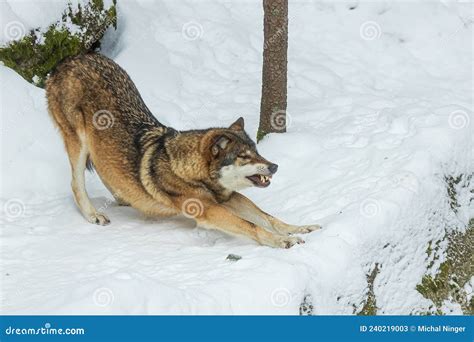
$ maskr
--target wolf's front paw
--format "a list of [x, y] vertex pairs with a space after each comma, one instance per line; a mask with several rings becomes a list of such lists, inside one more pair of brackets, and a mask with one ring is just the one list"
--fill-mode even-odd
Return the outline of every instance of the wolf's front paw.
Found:
[[277, 242], [277, 247], [289, 249], [287, 248], [290, 248], [296, 244], [302, 244], [306, 242], [302, 239], [298, 237], [280, 237]]
[[106, 215], [99, 213], [93, 213], [89, 218], [89, 222], [91, 222], [91, 223], [103, 226], [110, 224], [110, 220], [109, 219]]
[[294, 231], [292, 233], [298, 234], [302, 234], [309, 233], [313, 231], [322, 229], [323, 228], [319, 225], [315, 224], [316, 225], [304, 225], [295, 227]]

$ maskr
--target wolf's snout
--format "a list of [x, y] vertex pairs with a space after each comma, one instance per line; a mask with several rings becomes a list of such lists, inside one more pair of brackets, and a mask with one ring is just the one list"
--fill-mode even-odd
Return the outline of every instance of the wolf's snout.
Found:
[[272, 164], [274, 163], [270, 164], [268, 167], [268, 170], [273, 174], [277, 172], [278, 168], [278, 165], [276, 164]]

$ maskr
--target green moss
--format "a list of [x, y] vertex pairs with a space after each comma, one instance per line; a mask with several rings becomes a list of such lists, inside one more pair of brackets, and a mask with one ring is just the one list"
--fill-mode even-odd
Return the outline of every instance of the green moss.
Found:
[[416, 290], [426, 298], [432, 300], [436, 308], [436, 312], [440, 313], [440, 309], [445, 299], [459, 304], [465, 314], [474, 315], [474, 302], [472, 298], [469, 302], [464, 287], [474, 274], [474, 219], [471, 219], [465, 233], [458, 232], [452, 233], [447, 237], [449, 243], [446, 253], [446, 261], [441, 264], [438, 272], [434, 277], [430, 275], [425, 275], [422, 279], [421, 283], [417, 285]]
[[380, 270], [379, 269], [379, 265], [377, 264], [376, 263], [374, 268], [370, 274], [367, 274], [368, 292], [367, 297], [362, 308], [357, 314], [358, 315], [376, 315], [378, 310], [374, 291], [374, 282], [376, 277]]
[[81, 50], [81, 43], [79, 38], [70, 34], [67, 30], [59, 30], [52, 26], [48, 30], [44, 35], [45, 39], [44, 44], [37, 44], [35, 34], [33, 33], [25, 37], [21, 40], [10, 43], [8, 47], [0, 49], [0, 60], [8, 67], [13, 69], [29, 82], [34, 84], [40, 87], [44, 87], [44, 83], [47, 75], [59, 61], [68, 56], [78, 54]]
[[457, 177], [449, 176], [445, 176], [445, 181], [447, 185], [447, 191], [450, 202], [450, 206], [453, 211], [457, 212], [458, 207], [460, 206], [457, 200], [457, 196], [456, 187], [461, 181], [463, 179], [463, 175], [462, 174]]
[[[464, 288], [466, 284], [474, 275], [474, 218], [471, 218], [464, 232], [457, 231], [447, 234], [445, 238], [448, 242], [448, 246], [445, 252], [445, 260], [440, 266], [438, 271], [434, 276], [430, 275], [423, 276], [421, 283], [416, 286], [417, 291], [425, 297], [433, 302], [433, 306], [429, 309], [431, 314], [442, 314], [441, 308], [446, 300], [450, 302], [459, 304], [464, 314], [474, 315], [474, 297], [468, 300], [467, 294]], [[456, 214], [461, 206], [458, 199], [458, 191], [469, 189], [470, 194], [474, 193], [471, 185], [472, 175], [466, 175], [462, 174], [458, 176], [446, 176], [445, 178], [447, 193], [451, 210]], [[440, 240], [433, 246], [432, 242], [430, 242], [426, 251], [429, 259], [434, 251], [434, 256], [428, 267], [430, 269], [434, 264], [435, 260], [439, 259]], [[470, 197], [469, 204], [474, 200], [474, 196]]]
[[[31, 31], [20, 40], [10, 42], [5, 46], [0, 48], [0, 60], [8, 67], [14, 70], [29, 82], [43, 88], [48, 74], [48, 73], [64, 58], [100, 48], [100, 41], [108, 27], [112, 25], [115, 29], [117, 24], [116, 4], [115, 0], [110, 8], [104, 9], [103, 0], [92, 0], [84, 6], [78, 5], [75, 9], [70, 3], [63, 14], [61, 20], [49, 26], [45, 32], [38, 29]], [[71, 33], [68, 23], [75, 24], [79, 28]]]
[[439, 258], [439, 256], [438, 252], [440, 248], [440, 242], [442, 241], [436, 241], [436, 242], [433, 247], [433, 241], [429, 241], [428, 247], [427, 248], [426, 253], [429, 259], [433, 254], [433, 257], [428, 266], [428, 269], [430, 269], [435, 263]]
[[428, 246], [426, 250], [426, 254], [429, 256], [431, 256], [432, 250], [432, 241], [429, 241]]
[[313, 311], [314, 309], [312, 296], [310, 294], [306, 294], [308, 295], [305, 295], [301, 304], [300, 303], [299, 311], [299, 315], [302, 316], [311, 316], [313, 315]]
[[259, 129], [257, 133], [257, 143], [261, 141], [268, 133], [264, 132], [264, 131]]

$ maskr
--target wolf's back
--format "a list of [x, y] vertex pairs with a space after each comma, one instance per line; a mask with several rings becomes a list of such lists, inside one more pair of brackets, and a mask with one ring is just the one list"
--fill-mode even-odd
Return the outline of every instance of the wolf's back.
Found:
[[126, 121], [131, 125], [161, 125], [152, 114], [145, 104], [135, 85], [125, 70], [112, 60], [102, 55], [95, 53], [90, 53], [67, 58], [52, 71], [46, 83], [46, 90], [48, 101], [57, 96], [61, 97], [62, 109], [66, 111], [72, 106], [76, 106], [89, 114], [101, 111], [113, 113], [114, 119]]

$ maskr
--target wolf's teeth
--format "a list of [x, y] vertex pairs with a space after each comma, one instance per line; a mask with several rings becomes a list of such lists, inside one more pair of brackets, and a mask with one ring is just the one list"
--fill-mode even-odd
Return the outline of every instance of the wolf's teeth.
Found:
[[265, 181], [264, 178], [264, 176], [262, 175], [260, 175], [260, 179], [263, 183]]

